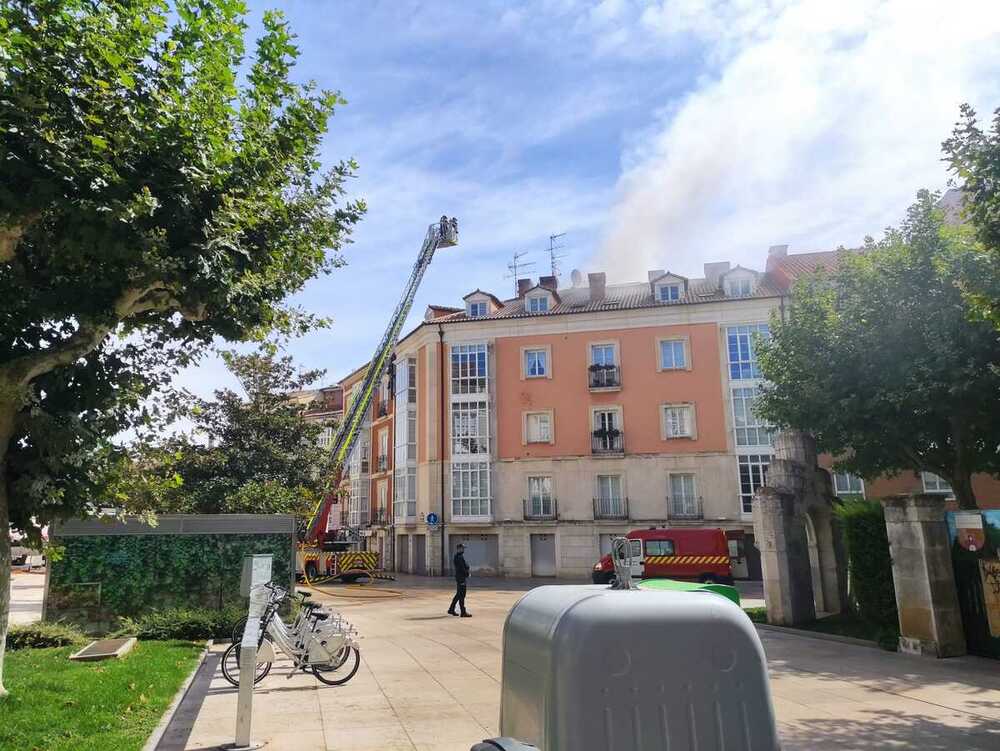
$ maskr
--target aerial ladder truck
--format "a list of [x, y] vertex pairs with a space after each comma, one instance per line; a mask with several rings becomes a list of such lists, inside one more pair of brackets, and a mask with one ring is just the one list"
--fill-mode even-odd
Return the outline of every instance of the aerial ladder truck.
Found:
[[456, 219], [442, 216], [439, 221], [429, 226], [416, 261], [402, 295], [393, 312], [385, 332], [368, 365], [357, 396], [346, 408], [343, 419], [331, 446], [331, 472], [324, 496], [316, 506], [308, 523], [304, 543], [299, 546], [296, 568], [308, 578], [316, 574], [348, 579], [372, 574], [379, 568], [378, 555], [373, 552], [344, 551], [331, 553], [323, 550], [321, 544], [331, 507], [343, 492], [341, 480], [349, 457], [356, 444], [376, 390], [388, 368], [403, 325], [410, 311], [416, 292], [437, 249], [455, 246], [458, 242], [458, 228]]

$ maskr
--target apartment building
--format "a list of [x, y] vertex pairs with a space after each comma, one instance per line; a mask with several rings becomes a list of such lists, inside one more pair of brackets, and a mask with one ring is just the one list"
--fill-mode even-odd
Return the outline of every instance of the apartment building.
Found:
[[[518, 294], [507, 301], [479, 288], [465, 295], [462, 306], [429, 306], [423, 323], [401, 340], [368, 427], [350, 465], [351, 491], [347, 524], [399, 571], [433, 574], [448, 570], [452, 550], [461, 541], [474, 572], [485, 575], [584, 577], [615, 536], [645, 526], [713, 526], [728, 530], [736, 576], [759, 577], [751, 514], [753, 493], [764, 483], [772, 452], [772, 430], [755, 416], [751, 408], [762, 379], [753, 350], [756, 335], [767, 336], [771, 314], [782, 315], [793, 279], [816, 268], [836, 266], [837, 252], [788, 255], [786, 246], [771, 247], [763, 271], [722, 263], [705, 264], [703, 278], [692, 279], [662, 270], [650, 270], [644, 282], [608, 284], [604, 273], [573, 274], [572, 286], [558, 288], [554, 277], [518, 281]], [[881, 494], [911, 490], [949, 493], [941, 478], [901, 476], [867, 486], [861, 479], [839, 474], [834, 477], [840, 494]], [[349, 400], [360, 370], [341, 383]], [[988, 492], [1000, 497], [996, 482], [984, 480]]]

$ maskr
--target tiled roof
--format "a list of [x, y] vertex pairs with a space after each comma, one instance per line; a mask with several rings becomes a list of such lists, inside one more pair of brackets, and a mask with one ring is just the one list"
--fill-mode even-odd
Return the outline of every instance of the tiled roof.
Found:
[[783, 289], [766, 274], [760, 274], [753, 294], [748, 298], [733, 298], [726, 295], [713, 283], [705, 279], [690, 279], [685, 293], [677, 301], [663, 302], [655, 298], [650, 282], [644, 282], [606, 285], [604, 299], [591, 302], [589, 286], [571, 287], [559, 290], [559, 302], [544, 312], [529, 312], [525, 310], [523, 297], [505, 300], [500, 308], [489, 315], [471, 319], [462, 311], [435, 319], [432, 323], [450, 323], [469, 320], [507, 319], [605, 311], [662, 307], [731, 300], [776, 297], [783, 294]]
[[840, 259], [845, 253], [854, 252], [845, 250], [836, 250], [832, 251], [825, 251], [791, 254], [776, 260], [769, 268], [769, 272], [780, 271], [790, 279], [817, 271], [822, 268], [828, 271], [836, 270]]

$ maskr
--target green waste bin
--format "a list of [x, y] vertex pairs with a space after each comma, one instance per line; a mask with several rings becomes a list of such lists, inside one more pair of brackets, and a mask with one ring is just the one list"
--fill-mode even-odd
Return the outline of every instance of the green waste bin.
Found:
[[729, 599], [739, 606], [741, 604], [739, 592], [736, 587], [717, 583], [701, 583], [681, 581], [666, 579], [650, 579], [639, 582], [639, 589], [659, 591], [700, 591], [711, 592]]

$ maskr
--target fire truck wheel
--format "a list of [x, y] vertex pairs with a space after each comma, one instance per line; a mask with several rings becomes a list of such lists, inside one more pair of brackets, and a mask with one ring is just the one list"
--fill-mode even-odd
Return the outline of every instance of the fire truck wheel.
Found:
[[706, 574], [699, 577], [699, 582], [703, 583], [712, 584], [717, 583], [717, 576], [710, 574]]
[[349, 647], [351, 653], [341, 664], [340, 669], [329, 670], [331, 669], [322, 670], [316, 667], [312, 669], [314, 675], [321, 682], [327, 685], [342, 685], [348, 681], [355, 675], [359, 668], [360, 664], [360, 653], [356, 647]]

